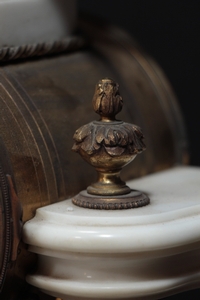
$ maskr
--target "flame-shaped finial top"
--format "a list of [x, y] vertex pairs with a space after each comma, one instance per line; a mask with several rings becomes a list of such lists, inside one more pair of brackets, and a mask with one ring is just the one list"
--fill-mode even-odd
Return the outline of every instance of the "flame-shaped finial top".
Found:
[[93, 100], [93, 107], [95, 112], [101, 116], [101, 120], [104, 121], [111, 121], [115, 120], [115, 115], [119, 113], [122, 109], [123, 105], [123, 101], [121, 96], [119, 92], [119, 85], [114, 80], [107, 78], [100, 80], [96, 86], [94, 95]]

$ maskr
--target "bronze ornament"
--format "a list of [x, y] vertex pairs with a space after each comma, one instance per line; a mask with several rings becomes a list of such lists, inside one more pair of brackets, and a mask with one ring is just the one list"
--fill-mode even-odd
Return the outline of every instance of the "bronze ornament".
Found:
[[139, 153], [146, 149], [145, 145], [143, 141], [144, 138], [140, 128], [135, 125], [116, 120], [115, 116], [121, 111], [123, 102], [119, 92], [119, 85], [112, 79], [106, 78], [99, 81], [96, 87], [93, 99], [93, 107], [96, 113], [100, 115], [100, 121], [94, 121], [79, 128], [75, 133], [73, 137], [75, 141], [72, 150], [79, 153], [85, 160], [95, 168], [98, 174], [98, 181], [92, 184], [87, 188], [87, 192], [84, 191], [73, 198], [73, 203], [81, 207], [100, 209], [124, 209], [137, 207], [149, 204], [149, 198], [141, 192], [133, 191], [120, 179], [120, 173], [123, 167], [130, 163], [136, 156]]

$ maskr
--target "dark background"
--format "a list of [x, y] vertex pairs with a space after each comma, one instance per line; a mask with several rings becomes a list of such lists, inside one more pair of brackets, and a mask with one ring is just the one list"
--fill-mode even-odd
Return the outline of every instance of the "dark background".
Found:
[[171, 83], [179, 102], [186, 126], [190, 148], [190, 164], [195, 165], [200, 165], [200, 108], [199, 110], [200, 94], [199, 89], [200, 45], [199, 41], [200, 37], [200, 13], [198, 0], [134, 0], [79, 0], [78, 3], [79, 10], [104, 19], [107, 21], [120, 27], [131, 34], [140, 44], [157, 62], [161, 66]]

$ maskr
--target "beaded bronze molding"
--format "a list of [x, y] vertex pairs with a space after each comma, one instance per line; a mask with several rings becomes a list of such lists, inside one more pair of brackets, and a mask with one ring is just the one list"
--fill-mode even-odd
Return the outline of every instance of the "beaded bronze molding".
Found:
[[132, 191], [130, 194], [122, 196], [114, 197], [95, 197], [85, 193], [87, 192], [83, 191], [76, 196], [72, 199], [73, 204], [85, 208], [93, 209], [106, 210], [118, 210], [136, 208], [148, 205], [150, 202], [150, 198], [149, 200], [148, 196], [143, 193], [136, 191]]
[[2, 61], [4, 62], [14, 60], [27, 58], [31, 57], [35, 57], [65, 52], [69, 52], [77, 50], [83, 47], [86, 43], [84, 38], [80, 36], [73, 36], [66, 38], [56, 41], [47, 43], [47, 42], [42, 43], [25, 45], [9, 47], [4, 47], [0, 49], [0, 62]]
[[2, 245], [4, 242], [4, 249], [3, 253], [1, 253], [2, 257], [1, 258], [2, 262], [0, 266], [0, 292], [1, 290], [4, 282], [6, 271], [7, 269], [10, 256], [11, 246], [11, 215], [10, 198], [7, 184], [6, 177], [0, 164], [0, 210], [2, 209], [3, 213], [4, 211], [4, 222], [2, 222], [3, 220], [0, 219], [1, 228], [4, 232], [4, 233], [1, 237], [1, 241]]

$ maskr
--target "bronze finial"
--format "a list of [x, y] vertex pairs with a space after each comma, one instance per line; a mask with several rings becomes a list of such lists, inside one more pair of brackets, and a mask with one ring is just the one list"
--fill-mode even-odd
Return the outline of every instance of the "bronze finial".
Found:
[[140, 192], [131, 190], [120, 178], [120, 172], [122, 168], [133, 160], [137, 154], [145, 150], [145, 145], [143, 141], [143, 134], [138, 126], [120, 121], [115, 119], [115, 115], [121, 111], [123, 102], [119, 92], [119, 86], [114, 80], [106, 78], [99, 81], [96, 87], [93, 99], [93, 107], [96, 113], [100, 115], [100, 121], [94, 121], [79, 128], [75, 133], [73, 138], [75, 142], [72, 149], [77, 152], [90, 164], [95, 167], [98, 174], [98, 181], [90, 185], [87, 189], [87, 191], [83, 191], [73, 198], [73, 203], [79, 206], [90, 208], [105, 209], [117, 209], [132, 208], [147, 205], [150, 199], [144, 194]]

